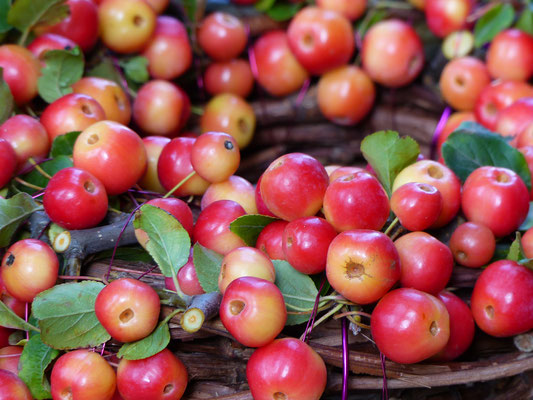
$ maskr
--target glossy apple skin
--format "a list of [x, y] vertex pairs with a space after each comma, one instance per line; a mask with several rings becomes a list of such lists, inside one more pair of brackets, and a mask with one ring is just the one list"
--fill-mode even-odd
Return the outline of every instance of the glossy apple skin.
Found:
[[98, 319], [105, 329], [114, 339], [125, 343], [139, 340], [147, 336], [154, 330], [157, 325], [160, 311], [160, 302], [157, 293], [152, 287], [145, 283], [138, 280], [127, 278], [121, 278], [112, 282], [103, 289], [98, 295], [95, 302], [95, 312]]
[[357, 66], [352, 65], [348, 65], [329, 71], [321, 76], [318, 85], [318, 89], [317, 98], [319, 107], [323, 115], [334, 123], [342, 125], [352, 125], [357, 123], [363, 119], [370, 111], [374, 103], [375, 97], [375, 89], [374, 84], [365, 71]]
[[90, 0], [67, 0], [70, 11], [69, 15], [59, 23], [51, 27], [39, 27], [38, 33], [50, 32], [61, 35], [70, 39], [79, 45], [84, 52], [86, 52], [93, 48], [98, 39], [99, 22], [98, 21], [98, 7]]
[[252, 395], [255, 400], [270, 400], [276, 398], [276, 395], [283, 394], [292, 400], [316, 400], [320, 399], [325, 389], [327, 378], [327, 372], [325, 364], [321, 357], [306, 342], [293, 338], [284, 338], [276, 340], [269, 344], [254, 351], [247, 364], [246, 373]]
[[355, 43], [353, 30], [349, 20], [337, 12], [323, 9], [316, 7], [308, 6], [299, 11], [292, 19], [287, 30], [288, 42], [292, 51], [302, 66], [312, 75], [320, 75], [332, 69], [348, 63], [355, 50]]
[[[26, 307], [26, 302], [17, 299], [9, 295], [5, 289], [4, 287], [3, 289], [4, 293], [0, 296], [1, 297], [1, 301], [6, 305], [17, 315], [21, 318], [25, 319]], [[0, 281], [0, 283], [2, 286], [3, 284]]]
[[[339, 178], [342, 176], [353, 174], [366, 170], [362, 168], [350, 166], [331, 166], [329, 167], [333, 167], [331, 171], [328, 171], [329, 179], [330, 183]], [[328, 170], [328, 166], [326, 166], [326, 170]]]
[[434, 34], [440, 38], [443, 38], [453, 32], [467, 27], [467, 18], [471, 12], [475, 4], [475, 0], [433, 0], [429, 1], [426, 1], [425, 8], [426, 21], [429, 28]]
[[20, 358], [20, 355], [23, 351], [23, 347], [19, 346], [8, 346], [0, 348], [0, 370], [6, 370], [11, 372], [16, 375], [18, 375], [18, 366]]
[[6, 120], [0, 127], [0, 138], [7, 141], [15, 152], [17, 157], [17, 170], [24, 166], [31, 156], [36, 162], [46, 157], [48, 154], [51, 144], [45, 129], [43, 125], [36, 119], [27, 115], [22, 114], [18, 114]]
[[130, 102], [126, 94], [120, 86], [115, 82], [107, 79], [96, 77], [84, 77], [74, 84], [72, 86], [74, 93], [79, 93], [87, 95], [95, 99], [101, 106], [104, 110], [105, 114], [105, 119], [114, 121], [126, 125], [130, 123], [132, 112]]
[[216, 183], [212, 183], [205, 192], [201, 201], [201, 209], [203, 209], [213, 202], [220, 200], [232, 200], [240, 204], [245, 210], [247, 214], [257, 214], [257, 209], [255, 201], [255, 190], [252, 184], [245, 179], [235, 175], [231, 175], [227, 181]]
[[0, 169], [0, 188], [4, 187], [11, 179], [17, 167], [18, 161], [17, 156], [12, 146], [6, 139], [0, 138], [0, 164], [2, 165], [2, 169]]
[[372, 312], [371, 325], [372, 336], [378, 348], [386, 357], [395, 362], [405, 364], [416, 363], [426, 359], [441, 351], [445, 347], [450, 335], [450, 321], [448, 311], [442, 302], [432, 295], [410, 288], [400, 288], [390, 292], [383, 297]]
[[367, 0], [317, 0], [316, 3], [318, 7], [335, 11], [340, 13], [350, 20], [354, 21], [361, 17], [365, 13], [367, 6]]
[[308, 155], [301, 153], [290, 153], [282, 156], [273, 161], [263, 173], [260, 186], [261, 196], [268, 209], [279, 218], [289, 221], [302, 217], [315, 215], [322, 206], [322, 202], [329, 180], [326, 170], [319, 161]]
[[495, 131], [497, 122], [500, 111], [509, 106], [517, 100], [524, 97], [533, 97], [533, 87], [526, 82], [516, 81], [495, 81], [484, 88], [480, 94], [476, 103], [474, 110], [477, 121], [489, 129]]
[[394, 88], [407, 85], [415, 79], [423, 68], [424, 58], [422, 43], [418, 35], [412, 26], [401, 20], [395, 19], [389, 19], [377, 23], [370, 28], [364, 37], [362, 51], [362, 65], [372, 80], [385, 86]]
[[303, 217], [292, 221], [285, 227], [283, 235], [283, 251], [286, 259], [291, 265], [295, 269], [305, 274], [312, 274], [319, 273], [325, 270], [326, 266], [327, 254], [330, 243], [336, 237], [337, 233], [333, 226], [327, 222], [324, 218], [316, 217]]
[[454, 263], [452, 252], [447, 246], [426, 232], [411, 232], [394, 241], [400, 257], [401, 271], [400, 282], [402, 287], [409, 287], [435, 295], [442, 291], [446, 286], [451, 276]]
[[475, 284], [471, 300], [471, 308], [477, 326], [490, 335], [498, 337], [506, 337], [516, 335], [533, 329], [533, 302], [530, 295], [533, 291], [533, 272], [525, 267], [511, 260], [500, 260], [489, 265], [481, 274]]
[[117, 386], [121, 395], [124, 400], [176, 400], [181, 398], [186, 388], [188, 381], [188, 374], [185, 366], [168, 348], [148, 358], [139, 360], [130, 360], [122, 359], [119, 364], [117, 371]]
[[330, 183], [325, 193], [323, 201], [323, 210], [326, 220], [339, 232], [355, 229], [367, 229], [380, 230], [384, 225], [389, 215], [390, 209], [388, 197], [385, 191], [377, 179], [367, 172], [356, 172], [356, 173], [342, 176]]
[[529, 209], [529, 200], [530, 196], [526, 186], [520, 177], [513, 171], [505, 168], [485, 166], [474, 170], [466, 180], [463, 186], [462, 201], [462, 210], [469, 221], [480, 223], [488, 227], [496, 237], [501, 237], [514, 232], [519, 227], [526, 217]]
[[61, 97], [47, 106], [41, 115], [40, 120], [41, 124], [45, 127], [51, 143], [58, 136], [71, 132], [78, 131], [82, 131], [94, 123], [105, 119], [105, 112], [101, 105], [94, 99], [88, 95], [72, 93]]
[[147, 166], [146, 171], [143, 176], [138, 182], [141, 187], [146, 190], [165, 194], [166, 192], [159, 179], [157, 170], [159, 157], [165, 145], [169, 143], [171, 139], [163, 136], [147, 136], [142, 139], [147, 155]]
[[9, 87], [15, 102], [18, 105], [22, 105], [33, 99], [38, 94], [37, 81], [40, 75], [41, 66], [37, 58], [27, 49], [21, 46], [10, 44], [0, 46], [0, 67], [3, 68], [3, 78]]
[[211, 95], [215, 95], [223, 93], [233, 93], [245, 99], [251, 92], [254, 85], [254, 77], [249, 62], [241, 59], [234, 59], [224, 62], [214, 62], [208, 65], [204, 74], [204, 82], [206, 91]]
[[151, 39], [141, 54], [143, 56], [147, 58], [149, 62], [148, 69], [151, 77], [155, 79], [161, 79], [172, 80], [182, 75], [192, 64], [192, 51], [187, 32], [185, 27], [182, 22], [175, 18], [168, 16], [158, 16], [156, 22], [156, 26], [155, 31]]
[[452, 220], [458, 212], [461, 205], [461, 183], [453, 171], [444, 165], [432, 160], [420, 160], [403, 169], [397, 176], [394, 181], [392, 189], [393, 193], [401, 186], [410, 182], [417, 182], [430, 184], [436, 187], [442, 195], [443, 203], [442, 210], [437, 220], [431, 227], [436, 228], [444, 226]]
[[152, 80], [142, 86], [138, 92], [133, 104], [133, 118], [136, 124], [140, 127], [142, 131], [149, 135], [175, 137], [186, 123], [190, 115], [190, 101], [187, 95], [183, 90], [173, 83], [163, 80]]
[[236, 17], [228, 13], [218, 11], [211, 14], [204, 18], [198, 29], [197, 36], [198, 44], [205, 52], [209, 57], [216, 61], [228, 61], [235, 58], [241, 54], [245, 48], [248, 39], [244, 24]]
[[81, 349], [66, 353], [59, 358], [54, 365], [51, 376], [51, 391], [53, 399], [63, 399], [70, 398], [74, 400], [111, 400], [114, 394], [116, 386], [116, 377], [115, 372], [105, 359], [97, 353], [85, 349]]
[[236, 248], [246, 246], [245, 242], [237, 235], [229, 230], [229, 225], [237, 218], [246, 214], [245, 210], [236, 202], [229, 200], [220, 200], [211, 204], [201, 211], [194, 227], [194, 237], [197, 242], [206, 247], [220, 254], [224, 255]]
[[327, 255], [326, 274], [329, 282], [333, 288], [350, 301], [360, 304], [369, 304], [378, 300], [393, 287], [400, 277], [400, 260], [398, 252], [390, 238], [381, 232], [363, 229], [357, 229], [340, 233], [330, 244]]
[[520, 135], [528, 126], [533, 125], [533, 96], [520, 99], [503, 109], [499, 112], [496, 127], [496, 132], [500, 133], [501, 135], [514, 138], [510, 143], [516, 146]]
[[475, 325], [471, 310], [466, 303], [453, 293], [446, 291], [442, 291], [436, 297], [443, 302], [448, 312], [450, 321], [450, 336], [445, 348], [431, 358], [432, 360], [444, 362], [454, 360], [466, 351], [469, 347], [473, 340], [475, 331]]
[[[160, 154], [157, 167], [159, 180], [166, 191], [170, 191], [187, 177], [190, 173], [194, 171], [191, 161], [191, 150], [196, 140], [195, 138], [185, 137], [178, 137], [173, 139], [164, 147]], [[201, 195], [206, 191], [209, 186], [209, 182], [204, 179], [199, 175], [195, 173], [177, 189], [172, 192], [173, 195], [179, 197], [193, 195]]]
[[449, 246], [457, 263], [466, 267], [477, 268], [487, 264], [491, 260], [495, 250], [496, 244], [494, 235], [490, 229], [482, 224], [473, 222], [467, 222], [458, 226], [454, 231], [449, 242]]
[[[183, 293], [190, 296], [201, 294], [205, 293], [199, 282], [193, 260], [193, 248], [191, 247], [190, 255], [187, 262], [184, 266], [180, 268], [177, 275], [178, 283]], [[175, 285], [173, 279], [170, 277], [165, 277], [165, 287], [169, 290], [176, 291]]]
[[521, 148], [531, 146], [533, 146], [533, 123], [529, 125], [518, 135], [516, 145], [517, 148]]
[[442, 94], [447, 103], [451, 105], [454, 109], [461, 111], [470, 111], [474, 109], [477, 99], [484, 88], [489, 85], [491, 80], [488, 69], [482, 61], [474, 57], [467, 56], [465, 57], [455, 58], [447, 63], [440, 76], [439, 85]]
[[498, 33], [490, 43], [489, 49], [486, 55], [487, 65], [492, 77], [496, 79], [510, 80], [527, 81], [533, 76], [533, 36], [519, 29], [507, 29]]
[[442, 210], [442, 196], [438, 190], [433, 185], [416, 182], [410, 182], [400, 187], [392, 194], [390, 202], [391, 210], [399, 220], [403, 227], [411, 231], [422, 231], [428, 228], [435, 223]]
[[274, 283], [257, 277], [245, 276], [232, 281], [225, 290], [219, 312], [221, 321], [226, 328], [238, 342], [248, 347], [262, 347], [273, 341], [284, 328], [287, 316], [283, 295]]
[[256, 66], [257, 72], [256, 78], [259, 83], [270, 95], [277, 96], [285, 96], [296, 91], [302, 87], [304, 83], [309, 77], [308, 73], [298, 60], [290, 49], [286, 32], [282, 30], [275, 30], [264, 33], [256, 40], [253, 46], [253, 53], [250, 53], [251, 64]]
[[50, 33], [46, 33], [39, 36], [32, 41], [27, 47], [28, 51], [29, 49], [37, 59], [44, 60], [44, 56], [47, 51], [52, 50], [70, 50], [76, 47], [77, 45], [75, 42], [68, 38], [58, 34]]
[[224, 132], [234, 137], [237, 142], [240, 149], [246, 147], [251, 141], [255, 130], [256, 120], [254, 111], [250, 104], [242, 98], [236, 95], [228, 93], [223, 93], [212, 98], [205, 107], [200, 123], [202, 133], [213, 131]]
[[103, 120], [92, 125], [81, 133], [74, 144], [73, 155], [74, 166], [89, 172], [102, 182], [108, 195], [116, 195], [124, 192], [134, 185], [145, 173], [147, 165], [147, 155], [141, 138], [128, 127], [113, 121]]
[[257, 209], [259, 214], [274, 217], [276, 216], [268, 209], [263, 200], [261, 193], [260, 187], [262, 179], [262, 174], [259, 178], [255, 187], [255, 198]]
[[521, 242], [525, 256], [528, 258], [533, 258], [533, 228], [530, 228], [522, 235]]
[[56, 254], [48, 244], [36, 239], [23, 239], [10, 246], [3, 258], [0, 270], [0, 276], [9, 294], [19, 300], [27, 302], [32, 302], [34, 297], [41, 292], [52, 287], [56, 282], [58, 275], [59, 262]]
[[100, 181], [87, 171], [72, 167], [63, 169], [57, 172], [48, 183], [43, 199], [43, 205], [46, 212], [51, 220], [62, 227], [70, 230], [91, 228], [99, 224], [107, 214], [108, 202], [107, 194], [103, 185]]
[[256, 247], [262, 251], [272, 259], [285, 260], [285, 254], [283, 250], [283, 234], [288, 222], [281, 220], [276, 220], [267, 225], [260, 233], [256, 242]]
[[237, 171], [240, 161], [240, 153], [237, 141], [231, 135], [221, 132], [206, 132], [199, 136], [194, 143], [191, 149], [191, 163], [195, 171], [206, 180], [212, 183], [217, 183], [227, 181]]
[[4, 370], [0, 370], [0, 388], [3, 388], [0, 392], [0, 400], [32, 400], [33, 398], [30, 391], [22, 380], [15, 374], [9, 371]]
[[274, 283], [275, 279], [275, 270], [272, 261], [262, 252], [257, 248], [244, 246], [234, 249], [225, 255], [222, 261], [218, 282], [219, 290], [223, 294], [230, 283], [239, 278], [245, 276], [251, 276], [267, 280]]
[[[533, 145], [528, 145], [523, 147], [519, 147], [518, 150], [523, 154], [529, 169], [530, 173], [532, 173], [533, 175]], [[531, 190], [530, 193], [530, 199], [533, 199], [533, 190]], [[533, 129], [533, 124], [531, 126]], [[532, 128], [532, 132], [533, 134], [533, 130]]]
[[[145, 204], [157, 207], [166, 211], [178, 220], [181, 225], [185, 229], [192, 241], [193, 227], [193, 217], [192, 212], [188, 204], [181, 199], [169, 197], [170, 198], [157, 198], [149, 200]], [[148, 236], [144, 230], [137, 228], [135, 231], [135, 235], [139, 244], [146, 249], [146, 244], [148, 241]]]
[[142, 0], [105, 0], [98, 8], [99, 32], [100, 38], [105, 46], [118, 53], [127, 54], [141, 51], [149, 41], [155, 29], [156, 21], [156, 14], [153, 8], [146, 2]]

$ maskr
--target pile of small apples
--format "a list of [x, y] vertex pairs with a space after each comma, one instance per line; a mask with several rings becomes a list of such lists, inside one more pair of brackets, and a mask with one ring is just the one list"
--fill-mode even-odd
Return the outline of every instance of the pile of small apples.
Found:
[[[326, 386], [326, 364], [306, 342], [292, 338], [277, 339], [287, 320], [286, 301], [277, 286], [273, 260], [285, 260], [301, 274], [325, 274], [333, 290], [351, 304], [372, 308], [370, 327], [376, 346], [388, 358], [399, 363], [415, 363], [423, 360], [448, 361], [460, 356], [471, 345], [476, 325], [491, 336], [513, 336], [533, 329], [533, 271], [510, 259], [492, 262], [497, 240], [516, 232], [528, 214], [530, 193], [518, 173], [506, 168], [481, 166], [462, 184], [450, 168], [436, 161], [420, 160], [397, 174], [390, 196], [370, 169], [324, 165], [301, 152], [284, 155], [271, 163], [255, 186], [237, 175], [241, 150], [251, 142], [256, 123], [252, 107], [245, 101], [256, 81], [270, 96], [284, 96], [302, 89], [312, 77], [318, 77], [317, 102], [323, 114], [334, 123], [352, 125], [364, 119], [374, 104], [377, 83], [391, 89], [409, 84], [418, 76], [424, 65], [423, 43], [411, 25], [396, 18], [377, 22], [360, 39], [351, 24], [365, 13], [366, 1], [317, 0], [316, 7], [303, 7], [292, 19], [287, 30], [267, 32], [248, 45], [248, 60], [239, 58], [249, 43], [246, 26], [233, 15], [219, 12], [206, 16], [194, 33], [195, 43], [210, 61], [198, 81], [212, 97], [203, 110], [198, 135], [183, 132], [192, 110], [188, 94], [175, 82], [193, 65], [193, 51], [185, 24], [176, 18], [162, 14], [169, 0], [68, 0], [69, 15], [58, 22], [32, 25], [32, 39], [0, 46], [2, 76], [18, 109], [31, 111], [40, 90], [38, 80], [49, 50], [80, 48], [88, 55], [100, 39], [118, 65], [124, 56], [139, 54], [146, 59], [150, 79], [132, 97], [127, 83], [86, 75], [72, 84], [68, 92], [46, 105], [38, 117], [18, 113], [0, 124], [0, 188], [6, 187], [6, 205], [15, 188], [31, 189], [51, 221], [66, 230], [88, 229], [103, 223], [110, 208], [110, 196], [145, 201], [170, 213], [183, 226], [191, 240], [223, 256], [217, 283], [222, 297], [219, 313], [225, 328], [243, 345], [257, 348], [248, 362], [247, 377], [254, 399], [319, 399]], [[441, 74], [440, 85], [443, 97], [458, 113], [451, 116], [439, 138], [439, 147], [460, 122], [474, 120], [510, 138], [533, 165], [533, 87], [528, 82], [533, 75], [533, 35], [509, 28], [498, 34], [487, 49], [486, 62], [456, 52]], [[116, 372], [99, 352], [81, 349], [62, 354], [50, 372], [53, 399], [179, 399], [187, 386], [187, 368], [168, 349], [142, 360], [120, 360]], [[60, 281], [58, 256], [50, 246], [40, 239], [21, 239], [7, 247], [0, 269], [2, 301], [20, 318], [28, 320], [33, 299]], [[120, 279], [109, 283], [99, 294], [94, 308], [99, 321], [116, 342], [133, 343], [151, 335], [159, 322], [160, 302], [156, 290], [138, 280]], [[434, 0], [424, 5], [428, 26], [438, 37], [469, 38], [469, 18], [475, 3], [467, 0]], [[30, 391], [17, 376], [21, 346], [7, 346], [13, 330], [0, 326], [0, 398], [32, 399]], [[476, 283], [469, 304], [446, 289], [455, 263], [474, 269], [486, 266]], [[229, 228], [232, 221], [249, 213], [273, 216], [252, 247]], [[191, 255], [175, 279], [166, 278], [167, 287], [192, 297], [203, 293]], [[71, 164], [49, 176], [44, 169], [53, 143], [66, 136], [73, 138]], [[458, 226], [447, 245], [425, 231], [447, 226], [461, 210], [468, 222]], [[526, 258], [533, 258], [533, 234], [530, 229], [521, 239]], [[44, 188], [20, 178], [35, 170], [47, 179]], [[192, 218], [191, 196], [202, 196], [198, 218]], [[140, 229], [136, 231], [139, 243], [145, 247], [150, 238]], [[349, 64], [358, 45], [362, 67]], [[408, 233], [396, 238], [398, 222]]]

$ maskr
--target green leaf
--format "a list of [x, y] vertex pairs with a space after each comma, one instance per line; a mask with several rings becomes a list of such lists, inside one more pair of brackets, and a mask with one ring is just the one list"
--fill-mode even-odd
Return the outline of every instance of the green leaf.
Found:
[[65, 0], [16, 0], [8, 13], [7, 22], [23, 33], [22, 38], [23, 43], [30, 30], [38, 24], [51, 25], [59, 22], [63, 19], [68, 16], [70, 10]]
[[75, 349], [82, 347], [94, 347], [109, 340], [110, 336], [98, 320], [94, 311], [96, 298], [99, 293], [104, 287], [102, 283], [91, 281], [84, 281], [77, 283], [70, 283], [57, 285], [37, 295], [32, 304], [33, 315], [38, 319], [41, 332], [42, 341], [52, 347], [59, 350]]
[[83, 76], [84, 64], [83, 54], [78, 46], [70, 50], [51, 50], [45, 53], [45, 66], [42, 70], [42, 74], [38, 80], [38, 88], [39, 94], [46, 102], [51, 103], [56, 100], [65, 95], [73, 92], [71, 85], [78, 81]]
[[138, 341], [124, 344], [120, 349], [117, 355], [120, 358], [124, 358], [128, 360], [134, 360], [145, 359], [158, 353], [166, 348], [171, 339], [168, 325], [168, 321], [176, 314], [174, 313], [166, 317], [150, 335]]
[[494, 6], [477, 21], [474, 28], [475, 45], [476, 49], [489, 42], [500, 32], [510, 26], [513, 22], [515, 14], [513, 6], [509, 4], [501, 4], [501, 3]]
[[195, 0], [183, 0], [183, 5], [187, 18], [191, 21], [195, 21], [196, 17], [197, 7], [197, 1]]
[[520, 231], [526, 231], [533, 227], [533, 202], [530, 202], [530, 205], [527, 217], [526, 218], [518, 229]]
[[[318, 291], [312, 279], [307, 275], [303, 274], [296, 270], [287, 262], [283, 260], [272, 260], [276, 273], [276, 278], [275, 283], [278, 287], [284, 296], [287, 307], [287, 311], [296, 311], [290, 306], [306, 309], [312, 309], [317, 295]], [[288, 314], [286, 325], [296, 325], [308, 321], [310, 314]], [[286, 295], [307, 298], [310, 300], [293, 299]]]
[[127, 78], [137, 83], [144, 83], [149, 80], [148, 65], [148, 58], [141, 56], [136, 56], [131, 58], [122, 60], [120, 61], [120, 65], [124, 70], [124, 72]]
[[8, 199], [0, 199], [0, 247], [4, 247], [8, 246], [14, 233], [23, 222], [35, 211], [42, 209], [42, 206], [38, 205], [27, 193], [19, 193]]
[[507, 168], [516, 172], [523, 180], [529, 190], [531, 190], [531, 175], [525, 159], [522, 153], [512, 146], [501, 136], [487, 130], [477, 123], [469, 122], [463, 122], [448, 138], [442, 147], [442, 154], [447, 166], [450, 167], [463, 183], [472, 171], [482, 166], [494, 166]]
[[356, 29], [359, 36], [362, 38], [371, 27], [376, 23], [381, 21], [387, 17], [387, 11], [380, 9], [370, 9], [366, 16], [359, 22]]
[[146, 249], [155, 261], [159, 267], [164, 276], [169, 277], [176, 276], [179, 270], [187, 261], [189, 256], [191, 243], [188, 233], [182, 226], [177, 219], [164, 210], [150, 205], [144, 205], [135, 213], [134, 226], [136, 229], [140, 228], [146, 232], [149, 239], [146, 245]]
[[251, 214], [249, 215], [244, 215], [234, 220], [230, 225], [230, 230], [244, 240], [247, 246], [254, 247], [261, 231], [269, 224], [277, 220], [277, 218], [256, 214]]
[[276, 21], [286, 21], [292, 18], [303, 6], [303, 4], [295, 4], [279, 3], [274, 5], [265, 12], [271, 18]]
[[11, 6], [11, 1], [9, 0], [0, 0], [0, 33], [5, 33], [11, 29], [12, 27], [8, 22], [7, 17], [8, 19], [8, 13]]
[[0, 106], [1, 104], [0, 111], [0, 124], [9, 118], [12, 114], [14, 107], [14, 99], [10, 89], [8, 85], [3, 78], [3, 68], [0, 67]]
[[218, 279], [222, 263], [223, 256], [205, 247], [198, 243], [196, 243], [193, 248], [193, 261], [200, 285], [206, 293], [215, 292], [219, 291], [218, 284]]
[[72, 156], [74, 144], [77, 138], [81, 133], [80, 131], [73, 131], [56, 137], [53, 142], [51, 148], [50, 155], [52, 158], [63, 155], [66, 156]]
[[276, 0], [259, 0], [258, 2], [254, 4], [254, 6], [257, 10], [261, 12], [265, 12], [271, 8], [275, 4]]
[[511, 245], [508, 253], [506, 259], [518, 262], [521, 260], [525, 259], [526, 257], [523, 250], [521, 242], [521, 236], [520, 232], [516, 232], [516, 236], [515, 239]]
[[415, 162], [419, 154], [420, 150], [418, 143], [413, 139], [409, 137], [400, 138], [398, 132], [387, 130], [389, 131], [379, 131], [368, 136], [361, 142], [361, 150], [364, 157], [374, 170], [381, 183], [390, 197], [394, 180], [400, 171], [409, 165]]
[[32, 330], [37, 332], [40, 330], [24, 320], [14, 313], [4, 302], [0, 301], [0, 326], [9, 328], [25, 330], [29, 331]]
[[530, 0], [525, 0], [525, 6], [518, 20], [515, 25], [516, 28], [521, 30], [533, 36], [533, 9], [531, 3], [530, 5]]
[[43, 343], [39, 334], [30, 338], [21, 354], [19, 364], [20, 367], [19, 376], [26, 384], [30, 390], [32, 395], [36, 399], [51, 399], [50, 384], [45, 374], [46, 369], [51, 362], [59, 355], [59, 351], [54, 349]]
[[120, 74], [117, 70], [111, 59], [107, 58], [103, 58], [100, 63], [95, 66], [88, 71], [86, 75], [94, 77], [98, 77], [106, 79], [113, 81], [118, 84], [122, 87], [122, 84]]
[[[59, 170], [74, 166], [71, 158], [67, 156], [62, 155], [56, 157], [53, 159], [40, 164], [40, 166], [48, 175], [52, 176], [56, 174]], [[35, 169], [34, 169], [28, 173], [21, 176], [23, 180], [39, 187], [45, 188], [50, 180]], [[15, 183], [16, 187], [20, 190], [27, 193], [32, 194], [36, 192], [37, 190], [23, 185], [19, 183]]]

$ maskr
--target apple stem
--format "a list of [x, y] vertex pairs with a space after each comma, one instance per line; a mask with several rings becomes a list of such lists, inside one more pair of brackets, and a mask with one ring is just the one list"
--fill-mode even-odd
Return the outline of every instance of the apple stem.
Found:
[[343, 362], [343, 368], [342, 391], [342, 400], [348, 400], [348, 386], [349, 364], [349, 360], [348, 337], [348, 330], [347, 326], [348, 326], [346, 318], [342, 318], [342, 340]]
[[384, 233], [388, 236], [390, 237], [390, 234], [399, 222], [399, 220], [396, 216], [395, 218], [390, 224], [387, 228]]
[[[309, 333], [305, 332], [308, 336], [312, 329], [316, 328], [319, 325], [337, 312], [345, 305], [342, 304], [338, 304], [335, 306], [329, 311], [325, 314], [312, 325], [309, 330]], [[306, 337], [307, 336], [302, 336], [301, 340], [305, 341]]]
[[326, 281], [326, 277], [324, 276], [323, 275], [320, 287], [316, 296], [314, 306], [307, 324], [303, 335], [301, 340], [306, 343], [308, 342], [308, 337], [310, 334], [318, 311], [318, 307], [320, 299], [320, 292], [321, 294], [323, 288]]
[[34, 169], [38, 171], [41, 175], [49, 180], [52, 179], [52, 176], [47, 173], [31, 156], [28, 160], [29, 163], [33, 165]]
[[[117, 238], [114, 244], [112, 255], [110, 261], [108, 270], [106, 276], [106, 281], [108, 281], [112, 266], [116, 253], [116, 251], [119, 245], [119, 243], [128, 226], [132, 226], [132, 218], [137, 210], [142, 206], [138, 205], [128, 216], [128, 217], [123, 225]], [[135, 237], [135, 242], [137, 241]]]
[[171, 196], [174, 191], [175, 191], [188, 181], [188, 180], [196, 174], [196, 173], [194, 170], [190, 173], [175, 186], [168, 192], [163, 196], [163, 198], [167, 198]]
[[187, 309], [183, 314], [180, 323], [183, 329], [184, 330], [189, 333], [194, 333], [200, 330], [205, 320], [207, 320], [218, 314], [219, 309], [222, 298], [222, 295], [218, 292], [212, 292], [194, 296], [193, 296], [190, 304]]
[[18, 177], [14, 177], [14, 180], [22, 185], [32, 189], [40, 191], [44, 190], [44, 188], [38, 186], [30, 183], [22, 179], [17, 176]]

